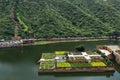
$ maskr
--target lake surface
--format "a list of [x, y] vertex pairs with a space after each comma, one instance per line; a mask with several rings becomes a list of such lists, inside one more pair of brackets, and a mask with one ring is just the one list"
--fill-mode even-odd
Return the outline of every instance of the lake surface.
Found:
[[83, 44], [87, 50], [94, 50], [96, 47], [96, 45], [100, 45], [104, 44], [109, 45], [119, 45], [120, 47], [120, 41], [114, 41], [106, 40], [104, 41], [90, 41], [72, 42], [68, 42], [52, 44], [37, 46], [30, 46], [22, 47], [12, 48], [0, 49], [0, 80], [120, 80], [120, 66], [114, 63], [116, 68], [116, 70], [115, 72], [105, 73], [73, 73], [63, 74], [65, 73], [57, 74], [38, 74], [38, 66], [37, 62], [41, 56], [41, 53], [46, 52], [53, 52], [57, 50], [75, 50], [75, 47], [80, 44]]

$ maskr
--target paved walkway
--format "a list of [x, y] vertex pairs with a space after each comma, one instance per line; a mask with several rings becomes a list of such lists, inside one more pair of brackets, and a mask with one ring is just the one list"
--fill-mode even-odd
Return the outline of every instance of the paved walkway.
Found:
[[98, 49], [107, 56], [111, 54], [108, 50], [102, 49]]

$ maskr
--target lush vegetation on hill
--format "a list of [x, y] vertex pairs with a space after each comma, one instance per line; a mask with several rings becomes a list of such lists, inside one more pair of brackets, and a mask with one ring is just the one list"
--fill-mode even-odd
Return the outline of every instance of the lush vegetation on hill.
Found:
[[15, 8], [14, 14], [16, 18], [14, 19], [21, 25], [19, 28], [18, 33], [21, 37], [26, 38], [24, 37], [37, 38], [64, 37], [70, 37], [89, 36], [106, 36], [115, 31], [120, 31], [120, 0], [0, 0], [0, 38], [8, 38], [10, 39], [12, 35], [13, 37], [15, 24], [12, 21], [10, 17], [10, 10], [13, 5], [11, 4], [15, 2], [16, 3]]

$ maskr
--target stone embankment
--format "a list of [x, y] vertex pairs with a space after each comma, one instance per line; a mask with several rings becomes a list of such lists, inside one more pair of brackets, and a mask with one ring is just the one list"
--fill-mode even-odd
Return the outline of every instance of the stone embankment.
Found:
[[15, 41], [11, 40], [9, 41], [0, 42], [0, 48], [8, 47], [21, 46], [23, 44], [23, 40], [13, 40]]

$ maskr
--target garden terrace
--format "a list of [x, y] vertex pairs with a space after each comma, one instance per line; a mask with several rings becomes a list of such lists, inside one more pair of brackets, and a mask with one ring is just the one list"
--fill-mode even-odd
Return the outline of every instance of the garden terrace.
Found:
[[78, 51], [78, 53], [72, 52], [60, 51], [56, 51], [54, 54], [50, 53], [42, 54], [42, 59], [39, 60], [41, 60], [40, 63], [39, 72], [90, 72], [94, 71], [92, 72], [108, 71], [114, 71], [114, 69], [113, 65], [111, 65], [112, 63], [106, 58], [104, 59], [100, 56], [102, 55], [98, 55], [95, 53], [96, 54], [91, 53], [90, 55], [88, 54], [86, 53], [88, 52], [83, 52], [79, 53]]
[[51, 53], [43, 53], [42, 56], [43, 59], [54, 59], [55, 58], [55, 54]]
[[94, 68], [94, 66], [100, 66], [98, 67], [103, 66], [108, 66], [103, 62], [91, 62], [91, 64]]
[[76, 55], [82, 55], [82, 53], [80, 52], [71, 52], [71, 54]]
[[64, 51], [56, 51], [55, 54], [58, 55], [64, 55], [68, 52]]
[[61, 54], [57, 54], [55, 58], [57, 62], [66, 62], [67, 57], [65, 56], [67, 55]]
[[71, 64], [67, 62], [57, 62], [57, 68], [67, 68], [65, 67], [70, 68], [71, 66]]
[[57, 58], [56, 62], [66, 62], [66, 60], [58, 59]]
[[55, 59], [58, 60], [63, 59], [61, 60], [66, 60], [66, 55], [56, 55]]
[[103, 61], [105, 60], [101, 57], [97, 56], [92, 56], [91, 59], [91, 61]]
[[71, 62], [87, 62], [87, 60], [83, 57], [76, 57], [72, 58], [74, 57], [68, 57], [70, 58], [66, 61]]
[[40, 62], [40, 68], [41, 70], [48, 69], [54, 69], [55, 67], [55, 62], [53, 61], [42, 61], [44, 62]]
[[84, 63], [71, 63], [71, 67], [91, 67], [91, 64], [86, 62]]
[[87, 54], [90, 55], [100, 55], [98, 53], [90, 51], [86, 51]]

